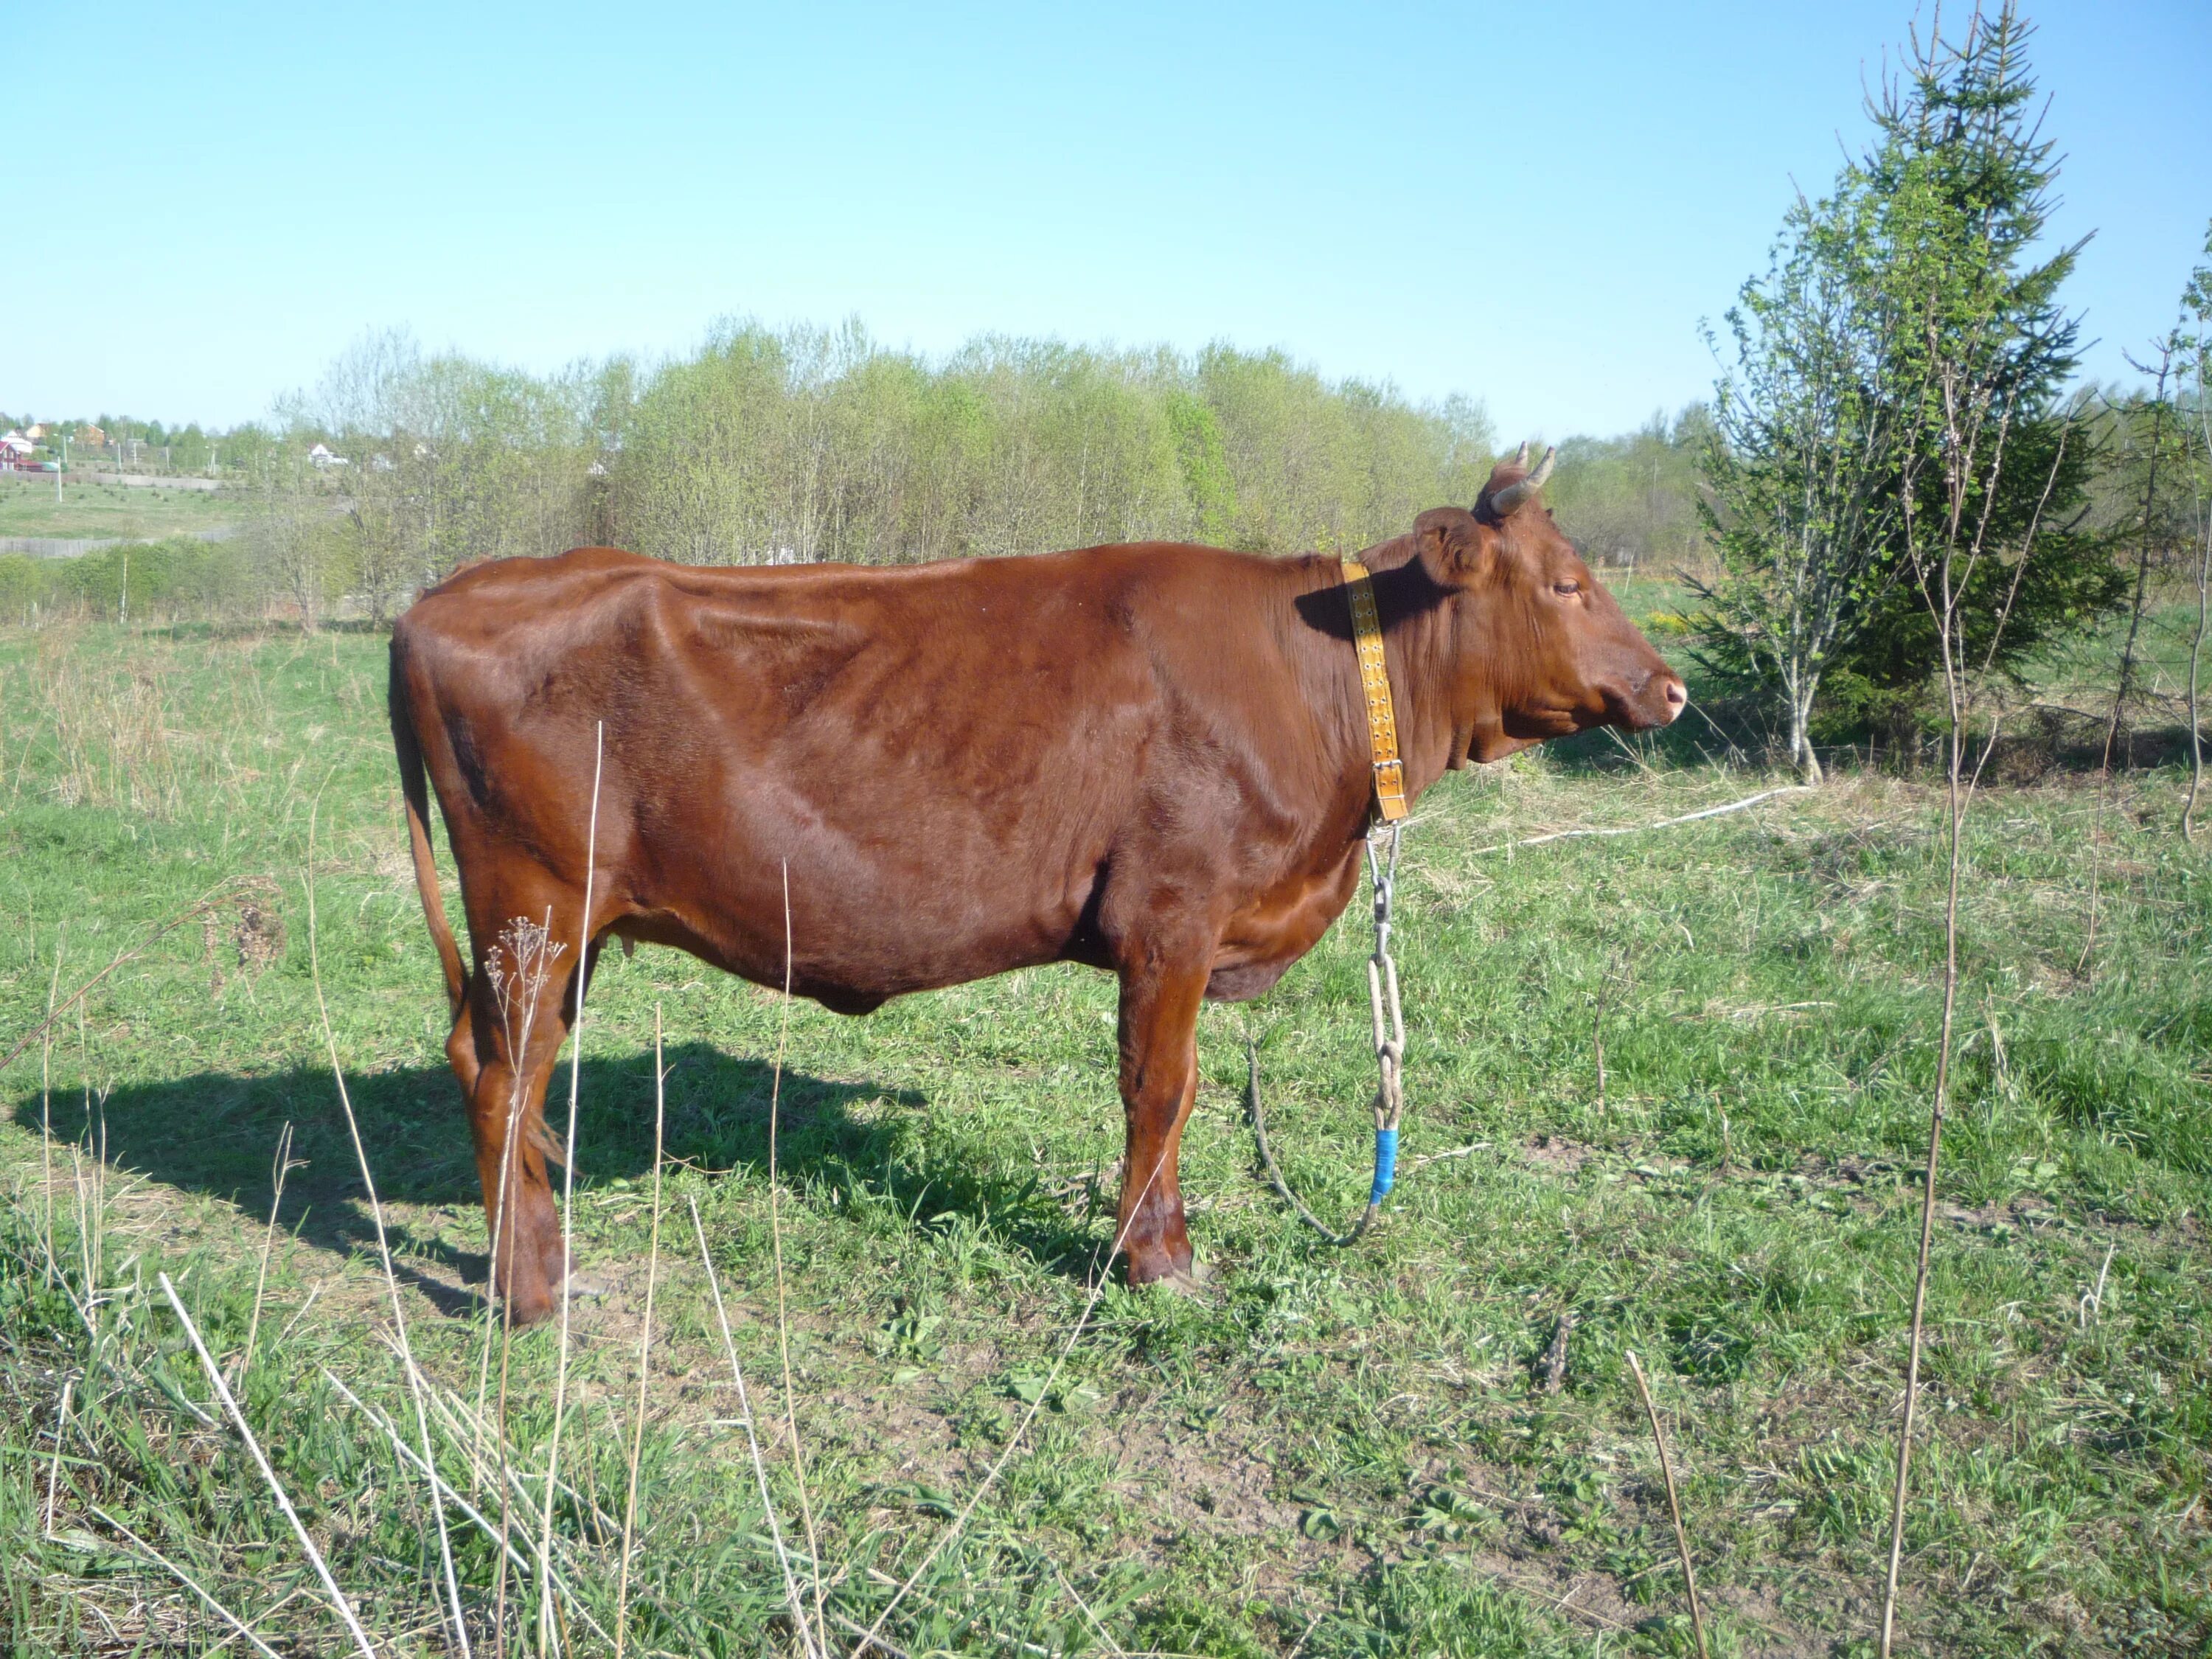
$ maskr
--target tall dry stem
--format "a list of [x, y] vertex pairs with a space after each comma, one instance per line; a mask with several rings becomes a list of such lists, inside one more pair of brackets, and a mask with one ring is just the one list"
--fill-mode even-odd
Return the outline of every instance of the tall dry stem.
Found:
[[[534, 1547], [534, 1540], [525, 1531], [520, 1547], [512, 1538], [421, 1459], [386, 1415], [360, 1398], [326, 1365], [321, 1373], [337, 1394], [380, 1429], [402, 1463], [418, 1470], [456, 1510], [501, 1552], [503, 1556], [526, 1577], [534, 1571], [533, 1562], [523, 1553], [523, 1547]], [[556, 1576], [555, 1583], [568, 1606], [603, 1644], [612, 1640], [580, 1603], [572, 1587]]]
[[805, 1653], [818, 1657], [823, 1651], [821, 1639], [808, 1624], [805, 1602], [801, 1596], [769, 1489], [748, 1390], [735, 1349], [719, 1283], [694, 1198], [686, 1193], [686, 1200], [709, 1286], [725, 1349], [738, 1396], [741, 1418], [765, 1516], [785, 1585], [787, 1605]]
[[[2021, 540], [2012, 574], [1979, 665], [1968, 661], [1960, 624], [1960, 603], [1985, 553], [2013, 410], [1994, 387], [1972, 381], [1959, 363], [1930, 352], [1938, 363], [1945, 513], [1939, 525], [1924, 532], [1915, 514], [1916, 477], [1905, 478], [1905, 546], [1916, 584], [1936, 625], [1947, 715], [1946, 812], [1948, 824], [1944, 968], [1938, 1054], [1924, 1165], [1903, 1414], [1899, 1431], [1881, 1621], [1881, 1659], [1892, 1659], [1911, 1450], [1917, 1418], [1942, 1132], [1948, 1109], [1959, 981], [1960, 901], [1965, 860], [1963, 826], [1981, 775], [1996, 744], [1999, 714], [1996, 710], [1970, 775], [1963, 766], [1977, 691], [1990, 678], [2071, 437], [2071, 425], [2062, 426], [2045, 486]], [[1968, 507], [1978, 494], [1979, 516], [1969, 526]]]
[[1905, 1401], [1898, 1448], [1882, 1613], [1881, 1649], [1883, 1659], [1892, 1654], [1911, 1446], [1915, 1430], [1942, 1129], [1947, 1111], [1957, 983], [1958, 908], [1961, 872], [1964, 809], [1960, 784], [1960, 755], [1962, 736], [1954, 697], [1954, 726], [1948, 748], [1948, 872], [1945, 914], [1946, 953], [1937, 1073], [1930, 1109], [1928, 1149], [1924, 1165]]
[[61, 1275], [52, 1250], [53, 1195], [52, 1140], [51, 1121], [51, 1074], [52, 1033], [64, 955], [64, 932], [58, 930], [54, 965], [50, 987], [46, 1016], [42, 1024], [41, 1080], [40, 1106], [44, 1246], [47, 1283], [54, 1283]]
[[268, 1272], [287, 1175], [292, 1167], [293, 1127], [289, 1119], [282, 1127], [272, 1165], [272, 1198], [257, 1277], [254, 1301], [248, 1331], [236, 1370], [235, 1386], [242, 1386], [255, 1354], [258, 1328], [264, 1307]]
[[[383, 1212], [340, 1060], [319, 971], [318, 909], [313, 863], [319, 804], [319, 798], [311, 805], [307, 846], [306, 890], [312, 979], [322, 1033], [342, 1109], [370, 1209], [396, 1336], [414, 1407], [423, 1462], [434, 1468], [434, 1454], [424, 1401], [425, 1385], [413, 1355]], [[434, 1480], [428, 1502], [436, 1528], [441, 1564], [455, 1644], [463, 1659], [470, 1659], [471, 1650], [443, 1502], [439, 1499]], [[289, 1127], [284, 1150], [289, 1150]]]
[[824, 1632], [820, 1553], [809, 1492], [802, 1445], [796, 1422], [794, 1393], [790, 1358], [787, 1310], [780, 1218], [778, 1150], [781, 1080], [787, 1046], [793, 980], [793, 945], [787, 859], [781, 863], [781, 886], [786, 949], [786, 968], [780, 1008], [778, 1043], [772, 1076], [769, 1130], [769, 1182], [773, 1261], [777, 1303], [777, 1327], [785, 1415], [810, 1563], [815, 1626], [817, 1635]]
[[549, 1444], [540, 1537], [539, 1641], [541, 1650], [552, 1651], [555, 1608], [550, 1577], [552, 1520], [567, 1395], [573, 1297], [573, 1190], [586, 993], [590, 962], [597, 829], [604, 757], [604, 721], [595, 723], [595, 759], [586, 844], [586, 872], [574, 969], [575, 990], [570, 1038], [570, 1085], [564, 1161], [562, 1218], [562, 1292], [554, 1413]]
[[2196, 549], [2195, 575], [2198, 611], [2189, 657], [2187, 708], [2191, 748], [2191, 782], [2181, 819], [2185, 840], [2194, 841], [2195, 817], [2203, 786], [2203, 762], [2200, 709], [2201, 662], [2209, 626], [2212, 628], [2212, 507], [2204, 495], [2206, 471], [2212, 468], [2212, 401], [2208, 401], [2208, 362], [2212, 360], [2212, 333], [2200, 333], [2194, 343], [2196, 401], [2201, 449], [2197, 465], [2191, 469]]
[[58, 1411], [54, 1431], [54, 1450], [49, 1467], [42, 1532], [43, 1538], [51, 1539], [54, 1537], [54, 1522], [59, 1481], [59, 1474], [66, 1435], [70, 1422], [72, 1392], [76, 1378], [65, 1377]]
[[95, 1505], [89, 1511], [179, 1582], [266, 1659], [283, 1659], [252, 1629], [201, 1586], [190, 1574], [163, 1555], [118, 1519]]
[[[514, 1332], [512, 1302], [497, 1284], [500, 1243], [504, 1237], [518, 1132], [525, 1104], [525, 1079], [538, 1011], [554, 967], [567, 947], [550, 939], [550, 908], [541, 923], [521, 916], [511, 918], [485, 957], [483, 969], [498, 1006], [512, 1079], [506, 1110], [499, 1175], [490, 1216], [487, 1314], [474, 1412], [477, 1453], [471, 1459], [472, 1491], [487, 1462], [495, 1460], [500, 1530], [493, 1591], [495, 1650], [503, 1659], [506, 1650], [508, 1530], [512, 1521], [507, 1403]], [[495, 1337], [499, 1357], [498, 1389], [494, 1413], [487, 1417], [485, 1407]], [[519, 1000], [522, 1010], [519, 1043], [514, 1012]], [[490, 1459], [483, 1452], [487, 1437], [493, 1442]]]
[[661, 1004], [656, 1000], [654, 1014], [655, 1128], [650, 1248], [640, 1350], [638, 1389], [628, 1463], [628, 1479], [615, 1626], [616, 1659], [623, 1659], [626, 1641], [629, 1583], [635, 1543], [642, 1437], [647, 1403], [654, 1302], [662, 1208], [665, 1073], [663, 1057], [663, 1021]]
[[1636, 1381], [1650, 1426], [1665, 1486], [1699, 1659], [1708, 1659], [1709, 1651], [1705, 1623], [1694, 1578], [1690, 1547], [1680, 1506], [1674, 1474], [1656, 1405], [1644, 1372], [1637, 1355], [1631, 1350], [1626, 1355]]
[[2162, 343], [2158, 368], [2153, 372], [2130, 356], [2126, 360], [2140, 372], [2154, 373], [2155, 384], [2151, 404], [2151, 433], [2145, 473], [2135, 576], [2129, 616], [2100, 758], [2097, 809], [2090, 838], [2091, 881], [2085, 937], [2075, 972], [2087, 975], [2091, 970], [2100, 918], [2104, 825], [2111, 798], [2112, 761], [2135, 684], [2138, 645], [2143, 620], [2156, 522], [2160, 464], [2163, 455], [2168, 384], [2172, 374], [2173, 341]]
[[157, 1282], [184, 1329], [211, 1386], [309, 1561], [332, 1605], [365, 1659], [379, 1658], [350, 1602], [335, 1580], [327, 1564], [297, 1513], [216, 1365], [165, 1271], [157, 1274]]

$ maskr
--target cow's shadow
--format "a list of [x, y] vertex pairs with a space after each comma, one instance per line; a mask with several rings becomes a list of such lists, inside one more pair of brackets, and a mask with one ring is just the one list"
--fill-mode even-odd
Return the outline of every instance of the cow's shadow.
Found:
[[[288, 1122], [294, 1136], [278, 1224], [312, 1246], [344, 1255], [377, 1252], [374, 1222], [330, 1069], [305, 1066], [258, 1076], [213, 1072], [112, 1090], [103, 1101], [56, 1097], [47, 1127], [59, 1141], [78, 1140], [112, 1167], [267, 1216], [278, 1139]], [[1078, 1277], [1091, 1265], [1097, 1242], [1086, 1220], [1039, 1194], [1035, 1179], [992, 1174], [995, 1164], [944, 1130], [923, 1133], [927, 1100], [915, 1091], [826, 1080], [785, 1069], [778, 1098], [778, 1164], [790, 1185], [864, 1186], [912, 1213], [975, 1216], [1016, 1248]], [[380, 1197], [396, 1205], [459, 1206], [464, 1218], [430, 1218], [423, 1227], [386, 1212], [397, 1270], [440, 1310], [459, 1317], [479, 1309], [487, 1267], [477, 1176], [457, 1085], [441, 1065], [347, 1073], [345, 1080]], [[768, 1063], [689, 1042], [665, 1053], [665, 1154], [712, 1176], [740, 1168], [766, 1170], [773, 1070]], [[577, 1194], [651, 1174], [654, 1095], [651, 1054], [585, 1060], [579, 1085]], [[14, 1104], [14, 1121], [34, 1133], [41, 1128], [41, 1099], [33, 1093]], [[549, 1091], [547, 1118], [556, 1128], [566, 1121], [567, 1066]]]

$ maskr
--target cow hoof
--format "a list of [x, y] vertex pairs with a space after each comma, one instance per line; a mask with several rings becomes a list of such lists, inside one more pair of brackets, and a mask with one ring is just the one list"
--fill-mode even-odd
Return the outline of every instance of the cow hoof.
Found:
[[1150, 1281], [1146, 1287], [1187, 1297], [1204, 1298], [1208, 1293], [1214, 1274], [1211, 1268], [1196, 1262], [1185, 1268], [1181, 1268]]
[[570, 1275], [566, 1283], [565, 1295], [570, 1301], [586, 1301], [601, 1299], [610, 1294], [611, 1288], [604, 1280], [590, 1275], [578, 1273]]
[[554, 1316], [556, 1307], [549, 1297], [520, 1295], [510, 1297], [501, 1295], [493, 1297], [494, 1306], [500, 1310], [502, 1322], [512, 1328], [520, 1329], [543, 1323]]

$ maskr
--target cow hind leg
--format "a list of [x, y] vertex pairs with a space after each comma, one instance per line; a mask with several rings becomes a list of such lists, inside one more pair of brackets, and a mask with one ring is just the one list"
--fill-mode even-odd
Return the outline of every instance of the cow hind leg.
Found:
[[567, 1267], [566, 1254], [548, 1170], [561, 1152], [543, 1116], [544, 1097], [568, 1031], [575, 985], [566, 951], [542, 963], [528, 957], [519, 962], [511, 946], [494, 974], [481, 962], [447, 1048], [465, 1100], [491, 1243], [491, 1288], [518, 1326], [549, 1317]]
[[1179, 1142], [1194, 1103], [1197, 1078], [1195, 1038], [1197, 1018], [1206, 981], [1205, 968], [1164, 970], [1148, 964], [1123, 971], [1120, 1026], [1120, 1083], [1125, 1107], [1127, 1147], [1117, 1227], [1132, 1285], [1163, 1281], [1187, 1285], [1193, 1278], [1194, 1260], [1179, 1185]]

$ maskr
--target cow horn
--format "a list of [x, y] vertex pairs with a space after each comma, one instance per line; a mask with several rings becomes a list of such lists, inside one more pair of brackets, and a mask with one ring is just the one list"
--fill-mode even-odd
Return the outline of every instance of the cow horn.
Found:
[[[1523, 478], [1492, 492], [1487, 499], [1491, 511], [1498, 518], [1509, 517], [1539, 490], [1553, 471], [1556, 451], [1549, 446], [1534, 471]], [[1519, 454], [1523, 465], [1528, 446], [1524, 443]]]
[[1517, 468], [1526, 469], [1530, 445], [1529, 441], [1523, 441], [1519, 446], [1516, 454], [1514, 464]]

